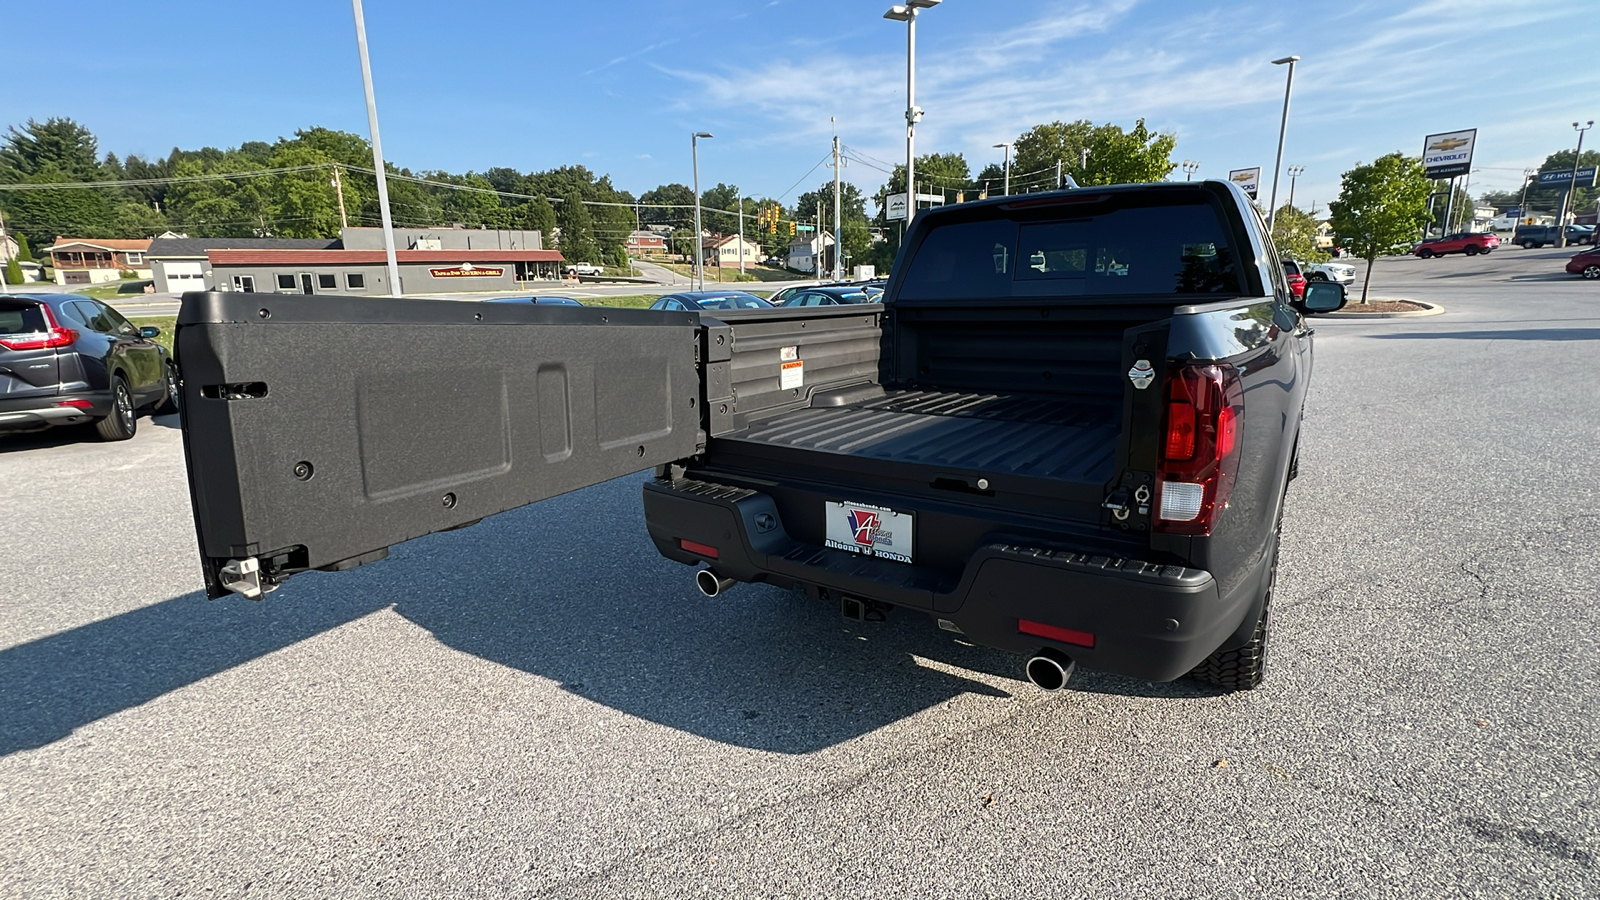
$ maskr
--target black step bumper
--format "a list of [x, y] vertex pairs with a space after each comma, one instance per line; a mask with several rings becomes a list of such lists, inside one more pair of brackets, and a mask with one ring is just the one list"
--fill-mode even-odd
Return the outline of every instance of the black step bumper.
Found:
[[[799, 542], [788, 535], [773, 499], [758, 491], [686, 479], [656, 480], [644, 485], [644, 503], [649, 534], [663, 556], [692, 566], [704, 562], [737, 581], [793, 585], [920, 610], [952, 623], [973, 642], [1024, 654], [1048, 646], [1067, 654], [1084, 667], [1152, 681], [1170, 681], [1185, 674], [1234, 634], [1255, 599], [1245, 592], [1223, 599], [1210, 572], [1022, 543], [1000, 536], [977, 550], [956, 578], [924, 568]], [[1070, 643], [1027, 632], [1029, 622], [1073, 632]], [[715, 549], [716, 557], [684, 548], [684, 542]]]

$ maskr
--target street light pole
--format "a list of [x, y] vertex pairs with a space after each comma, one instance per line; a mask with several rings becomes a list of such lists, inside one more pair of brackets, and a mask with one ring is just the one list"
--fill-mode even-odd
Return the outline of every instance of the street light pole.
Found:
[[701, 196], [698, 181], [698, 162], [697, 143], [700, 138], [710, 139], [714, 136], [705, 132], [695, 132], [691, 136], [694, 195], [695, 199], [694, 232], [692, 243], [695, 265], [696, 290], [704, 290], [703, 269], [703, 256], [701, 216]]
[[[1577, 147], [1571, 172], [1571, 176], [1567, 190], [1563, 195], [1557, 222], [1557, 235], [1555, 241], [1555, 247], [1566, 247], [1566, 218], [1577, 189], [1577, 175], [1581, 160], [1583, 140], [1586, 131], [1594, 125], [1593, 120], [1588, 120], [1584, 126], [1575, 121], [1572, 126], [1578, 135]], [[1600, 225], [1596, 229], [1600, 232]]]
[[1011, 143], [999, 143], [992, 146], [1004, 149], [1004, 168], [1003, 195], [1010, 195], [1009, 185], [1011, 165], [1010, 167]]
[[401, 297], [401, 289], [385, 171], [378, 124], [361, 0], [352, 0], [358, 43], [358, 47], [372, 147], [376, 181], [391, 297]]
[[883, 15], [884, 19], [907, 22], [907, 107], [905, 112], [906, 126], [906, 182], [908, 197], [906, 222], [909, 226], [916, 210], [915, 177], [915, 127], [922, 117], [923, 112], [915, 105], [915, 25], [919, 11], [937, 6], [943, 0], [909, 0], [903, 5], [895, 4]]
[[1276, 203], [1285, 137], [1295, 63], [1301, 58], [1297, 56], [1289, 56], [1273, 61], [1274, 65], [1289, 65], [1278, 141], [1268, 219], [1269, 233], [1275, 223]]
[[1298, 176], [1304, 173], [1305, 166], [1292, 166], [1287, 169], [1288, 174], [1291, 179], [1291, 187], [1287, 205], [1293, 208], [1294, 204], [1295, 189]]
[[1192, 180], [1192, 175], [1197, 172], [1200, 165], [1200, 161], [1184, 160], [1181, 167], [1186, 174], [1186, 181]]

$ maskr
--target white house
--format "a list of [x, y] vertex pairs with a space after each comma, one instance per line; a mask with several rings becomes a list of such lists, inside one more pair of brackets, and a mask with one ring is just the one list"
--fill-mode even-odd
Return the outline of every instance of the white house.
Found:
[[785, 265], [792, 270], [816, 274], [818, 268], [817, 257], [821, 256], [822, 268], [829, 264], [829, 255], [824, 248], [833, 247], [834, 241], [832, 234], [824, 233], [821, 238], [805, 235], [798, 235], [792, 239], [789, 245]]
[[761, 246], [756, 242], [738, 235], [702, 239], [704, 264], [738, 267], [742, 259], [746, 265], [758, 264], [763, 257]]

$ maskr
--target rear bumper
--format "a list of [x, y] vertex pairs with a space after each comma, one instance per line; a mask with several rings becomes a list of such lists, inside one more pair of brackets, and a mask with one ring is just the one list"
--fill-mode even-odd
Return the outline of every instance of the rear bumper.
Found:
[[[0, 399], [0, 433], [11, 431], [32, 431], [56, 425], [71, 425], [87, 423], [108, 415], [112, 406], [109, 395], [79, 393], [46, 398]], [[87, 408], [70, 407], [56, 405], [62, 401], [80, 399], [88, 401], [91, 405]]]
[[[760, 492], [685, 479], [672, 482], [657, 479], [643, 486], [648, 533], [663, 556], [692, 566], [705, 561], [724, 576], [740, 581], [805, 586], [808, 592], [882, 602], [923, 611], [952, 624], [974, 642], [1023, 654], [1047, 647], [1063, 652], [1085, 667], [1152, 681], [1169, 681], [1187, 673], [1235, 633], [1255, 598], [1245, 591], [1224, 599], [1212, 575], [1202, 570], [1016, 543], [999, 536], [974, 553], [958, 576], [943, 575], [919, 567], [799, 542], [788, 536], [773, 499]], [[1019, 630], [1023, 620], [1093, 636], [1089, 646], [1047, 639]], [[683, 549], [683, 540], [715, 549], [717, 558]]]

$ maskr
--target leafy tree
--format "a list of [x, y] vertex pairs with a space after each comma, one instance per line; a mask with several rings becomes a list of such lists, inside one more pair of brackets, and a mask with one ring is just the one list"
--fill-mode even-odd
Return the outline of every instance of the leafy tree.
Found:
[[[267, 221], [266, 178], [239, 178], [187, 182], [170, 185], [166, 193], [168, 219], [193, 237], [219, 237], [258, 236], [272, 233]], [[173, 177], [226, 174], [249, 171], [255, 167], [250, 161], [237, 157], [212, 159], [179, 157], [171, 168]]]
[[559, 248], [568, 263], [589, 262], [600, 262], [599, 249], [593, 233], [593, 221], [588, 208], [582, 201], [581, 195], [574, 189], [566, 194], [556, 212], [560, 235]]
[[[1140, 117], [1130, 131], [1110, 123], [1095, 126], [1086, 119], [1067, 123], [1058, 121], [1036, 126], [1018, 137], [1014, 145], [1012, 190], [1049, 188], [1054, 185], [1056, 163], [1061, 163], [1063, 173], [1068, 174], [1080, 185], [1153, 182], [1166, 179], [1175, 166], [1170, 159], [1176, 143], [1176, 135], [1152, 133]], [[1083, 165], [1083, 149], [1088, 149], [1087, 166]]]
[[[969, 166], [963, 155], [958, 153], [920, 155], [916, 160], [916, 176], [920, 193], [937, 193], [942, 190], [953, 196], [956, 192], [969, 188], [972, 183]], [[874, 196], [877, 208], [882, 209], [887, 194], [905, 192], [906, 173], [904, 164], [895, 165], [886, 185]]]
[[1323, 262], [1329, 260], [1329, 255], [1317, 246], [1317, 223], [1313, 216], [1295, 207], [1285, 204], [1278, 210], [1273, 222], [1272, 237], [1278, 251], [1287, 257], [1304, 262]]
[[[1528, 190], [1528, 206], [1553, 217], [1560, 209], [1562, 195], [1566, 190], [1565, 186], [1538, 185], [1537, 175]], [[1538, 168], [1540, 172], [1572, 169], [1575, 149], [1564, 149], [1548, 155]], [[1594, 210], [1600, 190], [1586, 186], [1577, 188], [1574, 198], [1569, 204], [1568, 212]], [[1600, 151], [1586, 150], [1582, 156], [1580, 168], [1600, 165]]]
[[18, 249], [16, 258], [22, 261], [34, 261], [34, 260], [28, 240], [25, 234], [17, 234], [16, 238], [18, 245]]
[[454, 176], [447, 173], [437, 172], [426, 176], [432, 179], [460, 185], [472, 190], [447, 190], [443, 199], [443, 212], [448, 220], [470, 226], [479, 226], [494, 223], [500, 208], [500, 199], [496, 194], [488, 192], [494, 190], [492, 183], [482, 176], [472, 173], [462, 176]]
[[1433, 187], [1419, 160], [1397, 152], [1381, 157], [1369, 165], [1358, 165], [1343, 174], [1340, 197], [1330, 204], [1331, 224], [1337, 243], [1367, 261], [1367, 274], [1363, 283], [1361, 302], [1367, 304], [1373, 262], [1379, 255], [1392, 252], [1409, 244], [1428, 220], [1427, 199]]
[[109, 237], [132, 239], [151, 237], [167, 229], [168, 225], [166, 218], [152, 207], [131, 199], [118, 202], [113, 210]]
[[[56, 235], [79, 236], [94, 236], [106, 234], [110, 226], [112, 212], [106, 191], [94, 189], [51, 188], [6, 192], [6, 210], [8, 225], [17, 232], [42, 245], [51, 243]], [[56, 184], [72, 181], [68, 173], [56, 167], [54, 163], [46, 163], [33, 174], [19, 180], [34, 184]]]
[[641, 224], [657, 224], [682, 226], [692, 221], [692, 206], [694, 202], [694, 195], [692, 189], [686, 185], [674, 183], [660, 186], [639, 196], [641, 206], [639, 212]]
[[5, 276], [5, 283], [11, 285], [19, 285], [24, 283], [23, 274], [19, 262], [16, 258], [9, 258], [6, 263], [4, 272]]
[[[1014, 143], [1013, 172], [1034, 173], [1042, 170], [1042, 175], [1028, 175], [1029, 185], [1042, 179], [1045, 187], [1053, 187], [1057, 162], [1061, 163], [1063, 172], [1070, 175], [1081, 184], [1086, 182], [1087, 174], [1080, 164], [1082, 159], [1081, 150], [1090, 146], [1096, 129], [1090, 120], [1078, 120], [1071, 122], [1058, 121], [1037, 125], [1017, 137]], [[1112, 128], [1116, 126], [1106, 125], [1102, 128]]]

